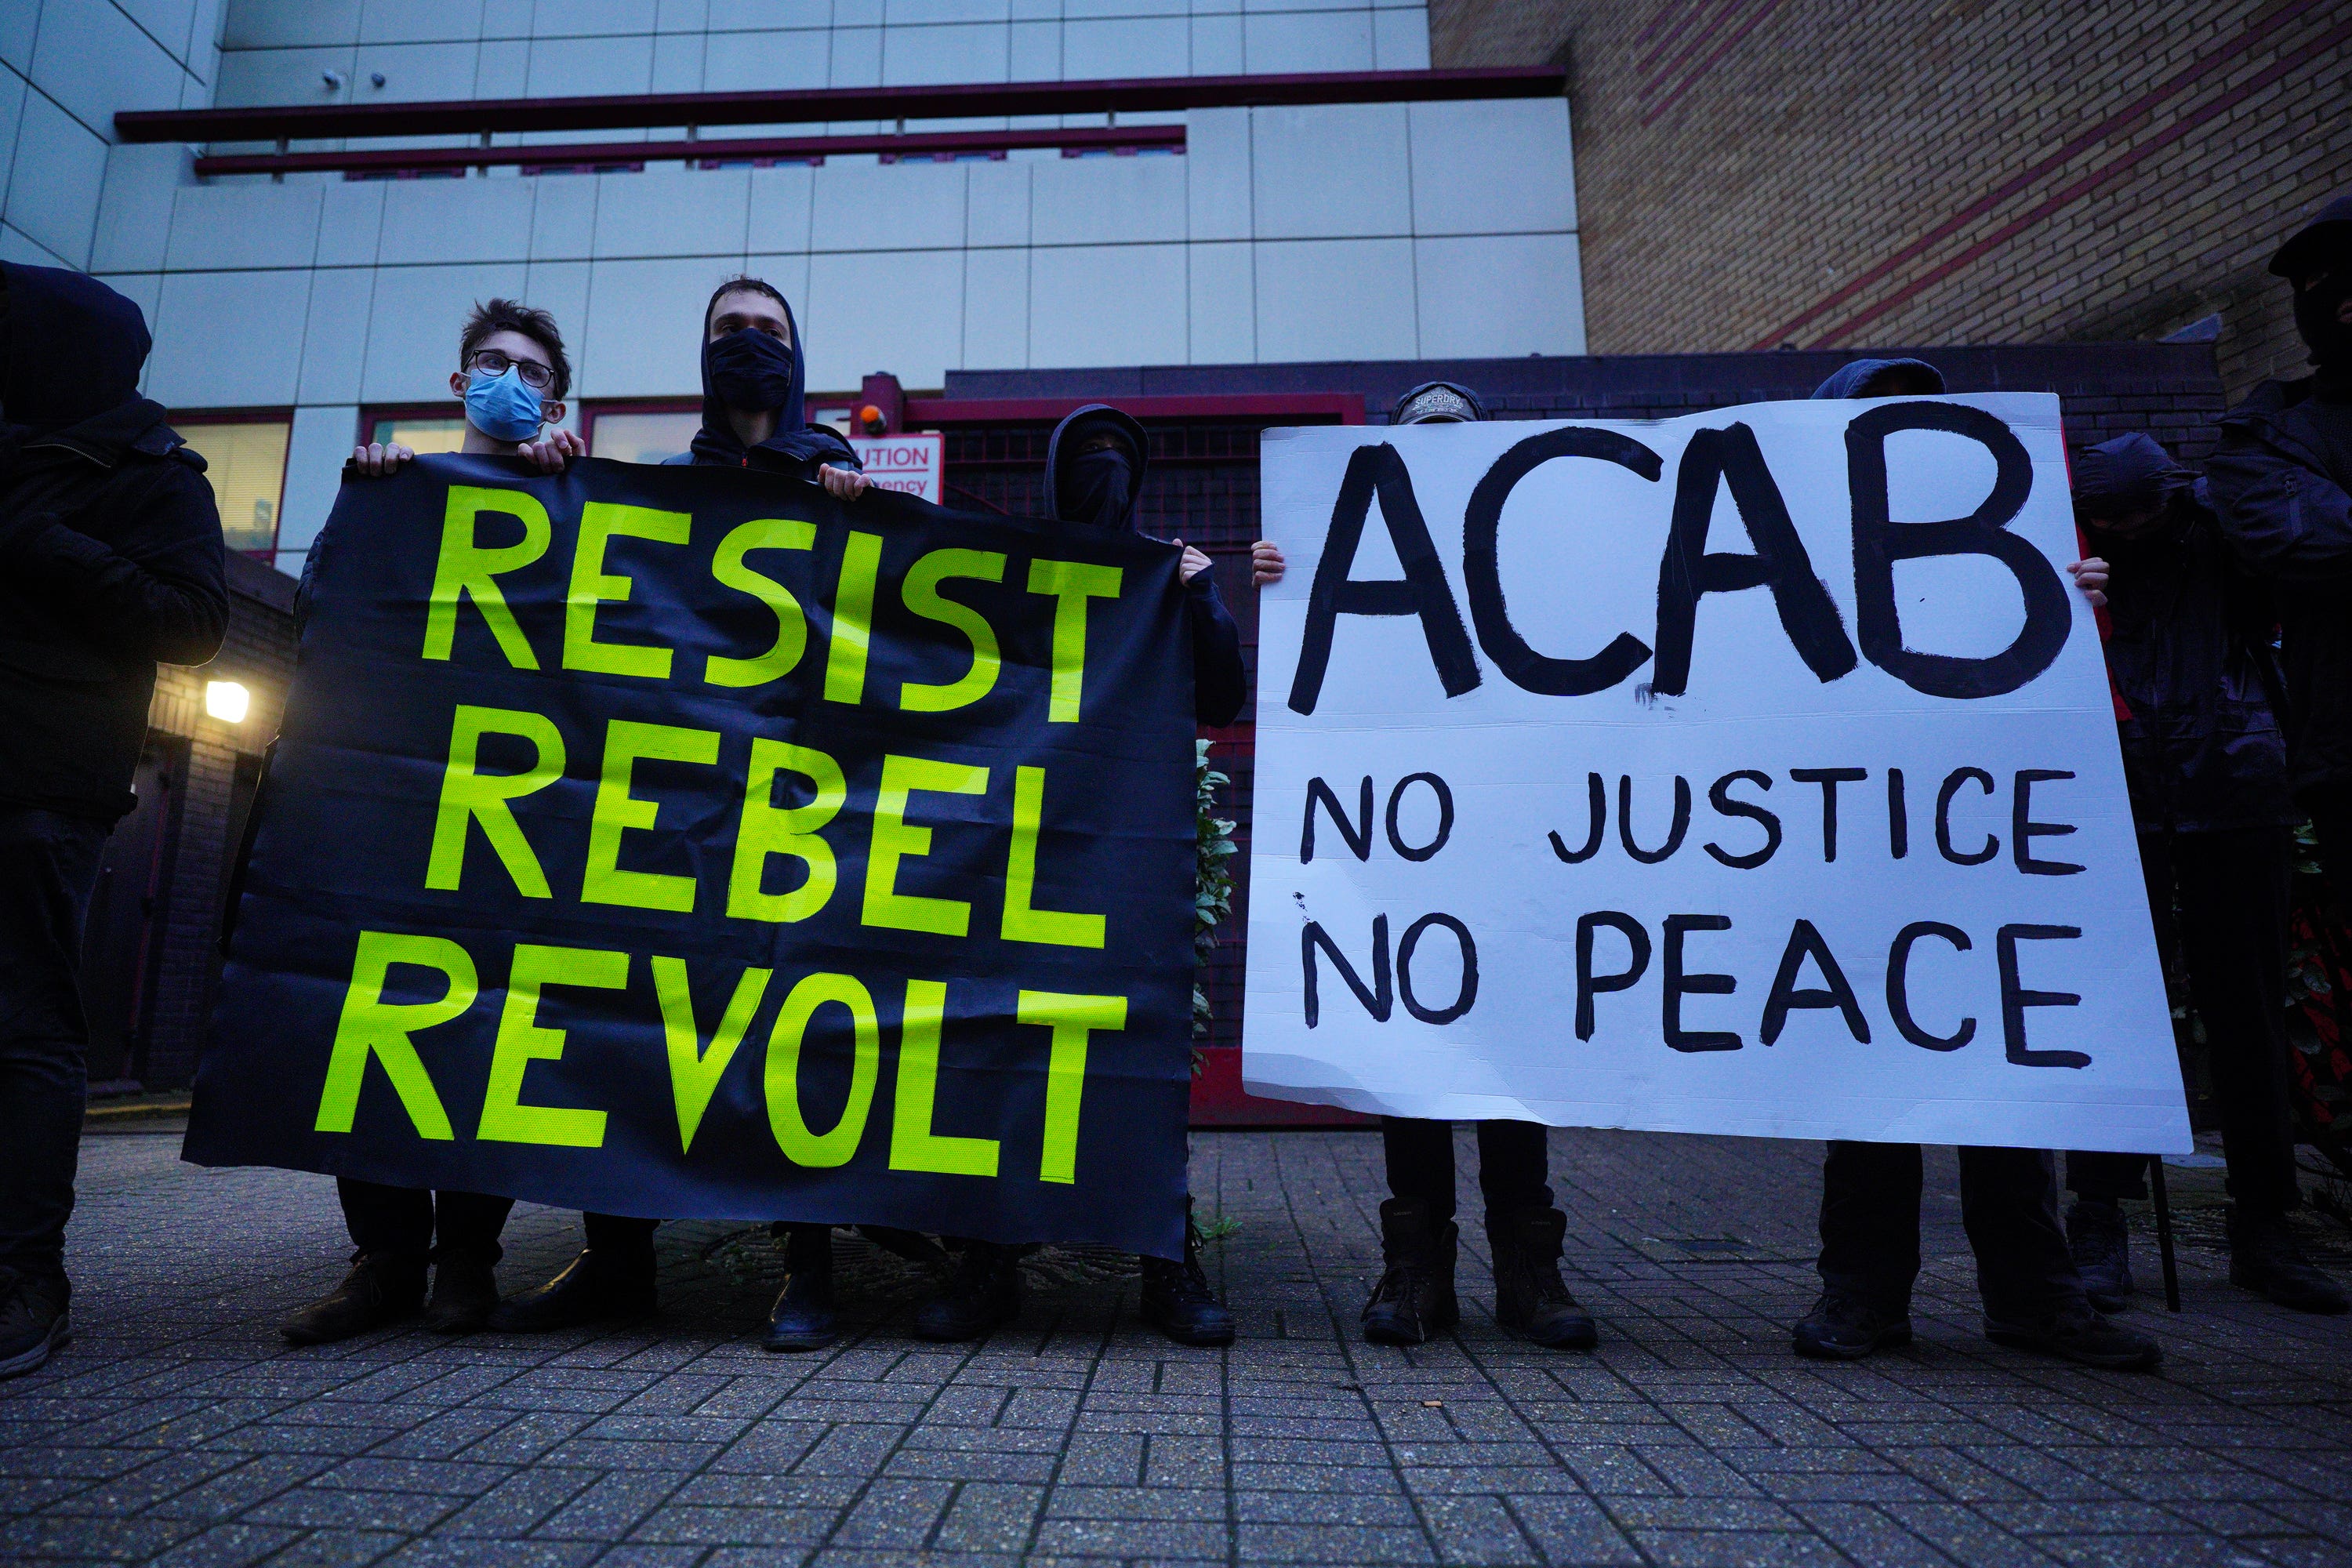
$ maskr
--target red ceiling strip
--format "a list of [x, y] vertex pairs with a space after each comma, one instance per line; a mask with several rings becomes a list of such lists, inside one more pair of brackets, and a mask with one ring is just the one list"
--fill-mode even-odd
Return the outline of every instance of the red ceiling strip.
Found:
[[1108, 403], [1139, 419], [1272, 418], [1298, 417], [1357, 425], [1364, 423], [1364, 400], [1360, 395], [1328, 393], [1013, 398], [909, 398], [905, 405], [904, 420], [908, 426], [920, 428], [952, 425], [1020, 423], [1057, 421], [1088, 404]]
[[2179, 72], [1940, 223], [1931, 230], [1756, 341], [1755, 349], [1773, 349], [1811, 323], [1894, 273], [1969, 224], [2144, 116], [2162, 101], [2194, 85], [2198, 80], [2261, 41], [2266, 35], [2328, 0], [2293, 0], [2218, 47], [2196, 58]]
[[494, 165], [573, 167], [679, 160], [714, 162], [767, 159], [821, 159], [827, 156], [880, 153], [910, 158], [986, 153], [1025, 149], [1184, 148], [1185, 127], [1155, 125], [1112, 128], [735, 139], [405, 149], [364, 149], [337, 152], [230, 154], [198, 157], [194, 167], [198, 177], [232, 174], [334, 172], [419, 172]]
[[1549, 67], [1163, 78], [365, 104], [321, 104], [122, 112], [114, 117], [122, 142], [262, 141], [753, 124], [811, 124], [851, 121], [1177, 111], [1193, 109], [1553, 97], [1565, 94], [1565, 71]]
[[2239, 87], [2210, 100], [2172, 122], [2167, 129], [2105, 165], [2090, 172], [1883, 300], [1827, 330], [1811, 347], [1826, 347], [1869, 324], [2029, 227], [2120, 176], [2149, 156], [2173, 143], [2199, 125], [2269, 86], [2295, 68], [2311, 63], [2329, 49], [2352, 39], [2352, 22], [2346, 22], [2321, 37], [2308, 48], [2283, 58]]

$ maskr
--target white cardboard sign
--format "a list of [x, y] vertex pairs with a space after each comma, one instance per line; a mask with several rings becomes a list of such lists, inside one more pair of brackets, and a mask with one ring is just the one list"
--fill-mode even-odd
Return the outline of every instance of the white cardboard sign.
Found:
[[849, 439], [867, 478], [878, 488], [910, 494], [933, 504], [942, 504], [943, 458], [943, 435], [935, 431], [876, 437], [853, 437]]
[[2001, 395], [1757, 405], [1659, 422], [1306, 428], [1266, 432], [1261, 455], [1265, 532], [1288, 553], [1288, 575], [1263, 595], [1244, 1078], [1251, 1093], [1392, 1114], [1780, 1136], [2173, 1152], [2192, 1147], [2094, 616], [2063, 570], [2077, 554], [2055, 396]]

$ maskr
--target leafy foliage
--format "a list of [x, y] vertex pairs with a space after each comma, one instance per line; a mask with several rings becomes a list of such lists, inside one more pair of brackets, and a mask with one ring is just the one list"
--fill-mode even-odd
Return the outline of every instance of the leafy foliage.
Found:
[[[1196, 872], [1193, 946], [1196, 965], [1206, 963], [1217, 942], [1216, 929], [1231, 913], [1234, 881], [1229, 864], [1237, 848], [1231, 836], [1236, 823], [1216, 816], [1217, 791], [1231, 781], [1210, 763], [1210, 742], [1196, 740]], [[1192, 1037], [1197, 1040], [1209, 1035], [1213, 1015], [1209, 1001], [1196, 978], [1192, 993]]]

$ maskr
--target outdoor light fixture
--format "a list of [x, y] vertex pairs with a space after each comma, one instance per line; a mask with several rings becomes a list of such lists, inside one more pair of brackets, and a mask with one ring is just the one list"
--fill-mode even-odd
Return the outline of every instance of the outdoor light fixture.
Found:
[[243, 684], [232, 681], [207, 681], [205, 691], [205, 707], [208, 716], [231, 723], [240, 723], [247, 718], [250, 704], [250, 691]]

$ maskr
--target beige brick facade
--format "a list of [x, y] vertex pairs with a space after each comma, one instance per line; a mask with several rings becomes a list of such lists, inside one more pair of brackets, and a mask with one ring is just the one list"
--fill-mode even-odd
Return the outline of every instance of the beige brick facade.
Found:
[[1589, 344], [1594, 353], [2156, 338], [2219, 313], [2221, 369], [2233, 395], [2266, 374], [2299, 373], [2304, 360], [2281, 285], [2263, 271], [2269, 253], [2305, 212], [2352, 186], [2352, 9], [2338, 0], [1886, 0], [1861, 8], [1849, 0], [1433, 0], [1433, 64], [1446, 67], [1562, 61], [1570, 68]]

